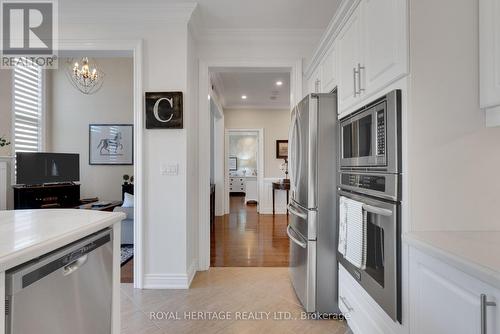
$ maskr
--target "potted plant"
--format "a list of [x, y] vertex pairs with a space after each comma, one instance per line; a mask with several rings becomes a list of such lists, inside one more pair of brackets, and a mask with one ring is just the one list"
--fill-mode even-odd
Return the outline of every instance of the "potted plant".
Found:
[[0, 136], [0, 147], [2, 147], [10, 145], [10, 143], [4, 136]]

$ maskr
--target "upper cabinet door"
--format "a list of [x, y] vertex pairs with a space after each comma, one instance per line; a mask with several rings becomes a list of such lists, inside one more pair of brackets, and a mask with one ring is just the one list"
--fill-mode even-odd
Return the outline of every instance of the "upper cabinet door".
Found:
[[336, 87], [337, 83], [337, 76], [336, 63], [337, 53], [336, 46], [334, 43], [328, 50], [325, 55], [322, 61], [320, 66], [321, 70], [321, 92], [325, 93], [329, 93]]
[[500, 106], [500, 0], [480, 0], [480, 16], [479, 20], [480, 28], [480, 100], [481, 108], [488, 108]]
[[358, 64], [362, 63], [361, 54], [362, 56], [362, 34], [361, 7], [358, 7], [343, 27], [337, 39], [338, 55], [339, 90], [338, 94], [339, 98], [339, 111], [342, 111], [356, 103], [358, 95]]
[[363, 18], [364, 70], [361, 70], [361, 88], [365, 90], [363, 93], [369, 95], [378, 91], [394, 81], [406, 75], [408, 70], [407, 15], [406, 1], [396, 0], [364, 0], [362, 4], [364, 14]]

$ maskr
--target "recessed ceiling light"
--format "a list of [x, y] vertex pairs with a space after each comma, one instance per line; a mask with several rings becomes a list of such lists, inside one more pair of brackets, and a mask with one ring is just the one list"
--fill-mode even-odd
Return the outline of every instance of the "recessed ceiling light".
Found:
[[278, 86], [282, 86], [283, 84], [283, 82], [281, 81], [277, 81], [276, 84]]
[[242, 95], [241, 97], [243, 100], [247, 99], [247, 96], [246, 95]]

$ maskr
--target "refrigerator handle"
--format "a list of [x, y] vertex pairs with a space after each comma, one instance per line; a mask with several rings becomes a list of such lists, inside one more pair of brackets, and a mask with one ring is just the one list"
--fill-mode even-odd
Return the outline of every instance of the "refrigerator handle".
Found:
[[304, 220], [307, 220], [308, 217], [307, 214], [299, 212], [292, 204], [289, 204], [288, 207], [289, 212], [298, 217]]
[[287, 227], [287, 234], [290, 239], [295, 243], [301, 247], [305, 249], [306, 247], [307, 249], [307, 243], [301, 241], [294, 237], [291, 232], [291, 227], [289, 224]]

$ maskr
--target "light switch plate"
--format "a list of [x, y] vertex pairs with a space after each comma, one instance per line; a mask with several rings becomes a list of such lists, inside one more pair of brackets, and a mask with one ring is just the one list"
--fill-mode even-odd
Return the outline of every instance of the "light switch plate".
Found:
[[178, 175], [179, 167], [179, 165], [177, 164], [162, 164], [161, 168], [160, 169], [160, 174], [166, 176], [174, 176]]

